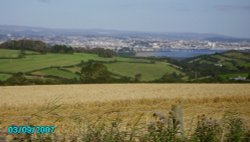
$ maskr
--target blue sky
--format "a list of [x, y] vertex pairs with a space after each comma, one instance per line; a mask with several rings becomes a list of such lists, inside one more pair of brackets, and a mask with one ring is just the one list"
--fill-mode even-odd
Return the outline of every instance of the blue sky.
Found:
[[138, 31], [161, 32], [185, 32], [208, 33], [215, 33], [239, 37], [246, 37], [250, 38], [250, 0], [0, 0], [0, 24], [33, 26], [55, 28], [88, 29], [108, 29], [123, 30]]

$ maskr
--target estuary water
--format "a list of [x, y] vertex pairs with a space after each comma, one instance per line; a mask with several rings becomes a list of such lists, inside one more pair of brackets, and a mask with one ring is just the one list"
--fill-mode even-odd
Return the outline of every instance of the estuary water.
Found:
[[146, 52], [148, 51], [142, 52], [137, 52], [136, 55], [138, 57], [161, 57], [178, 58], [186, 58], [193, 57], [201, 55], [208, 55], [217, 53], [221, 53], [226, 51], [228, 50], [218, 50], [202, 49], [171, 49], [166, 51], [162, 51]]

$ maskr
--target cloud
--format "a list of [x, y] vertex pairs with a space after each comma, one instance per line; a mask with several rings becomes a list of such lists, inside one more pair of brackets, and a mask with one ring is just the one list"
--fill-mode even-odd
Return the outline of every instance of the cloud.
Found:
[[239, 6], [235, 5], [221, 5], [214, 7], [218, 10], [223, 11], [233, 11], [237, 10], [250, 11], [250, 5], [241, 6], [237, 5]]

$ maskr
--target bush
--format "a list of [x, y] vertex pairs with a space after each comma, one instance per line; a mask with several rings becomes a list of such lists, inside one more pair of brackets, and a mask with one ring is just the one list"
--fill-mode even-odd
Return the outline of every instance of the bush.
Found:
[[18, 73], [13, 74], [10, 78], [9, 78], [4, 82], [8, 85], [25, 85], [29, 84], [29, 81], [25, 78], [23, 73], [20, 72]]
[[181, 107], [178, 105], [176, 106], [172, 106], [172, 110], [167, 117], [160, 113], [154, 113], [153, 115], [155, 118], [155, 122], [150, 123], [148, 127], [147, 133], [149, 133], [144, 136], [144, 140], [142, 141], [165, 142], [180, 142], [184, 140], [182, 113]]
[[182, 75], [179, 75], [175, 72], [174, 72], [170, 74], [168, 73], [164, 74], [159, 80], [156, 80], [156, 82], [166, 82], [171, 83], [182, 82]]
[[221, 135], [221, 128], [219, 124], [215, 119], [209, 118], [208, 118], [204, 115], [200, 116], [199, 115], [197, 125], [195, 131], [193, 135], [192, 141], [197, 142], [218, 142]]
[[[72, 117], [73, 121], [77, 124], [76, 131], [66, 136], [62, 135], [53, 134], [45, 135], [14, 135], [13, 140], [18, 141], [69, 141], [98, 142], [240, 142], [244, 140], [247, 142], [249, 142], [249, 131], [245, 136], [248, 138], [242, 139], [242, 138], [247, 130], [243, 127], [244, 125], [242, 119], [238, 117], [238, 115], [234, 113], [226, 113], [223, 119], [224, 128], [215, 119], [209, 118], [204, 115], [199, 116], [196, 125], [196, 129], [190, 135], [184, 136], [183, 126], [183, 122], [182, 110], [180, 105], [172, 106], [171, 111], [166, 115], [159, 112], [153, 113], [153, 119], [148, 125], [140, 120], [144, 115], [144, 113], [140, 114], [133, 122], [124, 122], [118, 117], [109, 121], [106, 119], [110, 120], [108, 116], [104, 114], [96, 118], [91, 117], [91, 120], [86, 120], [86, 118], [81, 116]], [[27, 125], [33, 125], [27, 121]], [[226, 131], [225, 140], [223, 135]], [[2, 139], [5, 141], [5, 138]]]
[[74, 50], [77, 50], [75, 51], [86, 53], [96, 54], [100, 57], [109, 58], [113, 58], [111, 57], [116, 56], [116, 52], [112, 50], [108, 49], [100, 48], [92, 48], [94, 49], [86, 48], [79, 48]]
[[47, 47], [46, 43], [42, 42], [43, 41], [31, 40], [12, 40], [5, 42], [0, 45], [0, 48], [13, 49], [26, 50], [30, 50], [44, 53], [45, 52], [47, 51], [46, 47]]
[[245, 127], [244, 129], [245, 123], [244, 125], [243, 119], [239, 118], [237, 113], [230, 112], [226, 112], [228, 113], [225, 113], [223, 120], [224, 122], [224, 126], [227, 131], [227, 132], [226, 136], [228, 141], [231, 142], [241, 142], [241, 138], [244, 136], [245, 132]]
[[135, 74], [134, 79], [135, 77], [135, 82], [140, 82], [142, 77], [142, 74]]
[[88, 62], [87, 62], [85, 66], [82, 67], [81, 72], [81, 79], [83, 82], [90, 83], [100, 83], [109, 82], [111, 79], [111, 74], [108, 70], [106, 66], [100, 63], [92, 62], [94, 61], [90, 61]]
[[64, 45], [55, 45], [53, 46], [52, 46], [50, 50], [51, 50], [52, 53], [73, 53], [74, 51], [72, 47]]

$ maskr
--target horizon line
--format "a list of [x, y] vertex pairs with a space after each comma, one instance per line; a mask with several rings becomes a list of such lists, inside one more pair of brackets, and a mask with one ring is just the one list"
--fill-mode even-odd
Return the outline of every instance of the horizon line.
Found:
[[160, 34], [197, 34], [210, 35], [214, 35], [221, 36], [229, 38], [246, 39], [250, 39], [250, 37], [242, 37], [230, 35], [217, 33], [201, 32], [195, 32], [187, 31], [181, 32], [177, 32], [161, 31], [163, 32], [157, 31], [150, 31], [134, 30], [129, 30], [117, 29], [95, 28], [65, 28], [59, 27], [61, 28], [53, 27], [49, 27], [37, 26], [25, 25], [21, 25], [5, 24], [0, 24], [0, 26], [14, 26], [18, 27], [33, 28], [49, 29], [52, 30], [98, 30], [96, 31], [101, 30], [111, 31], [120, 32], [133, 32], [137, 33]]

